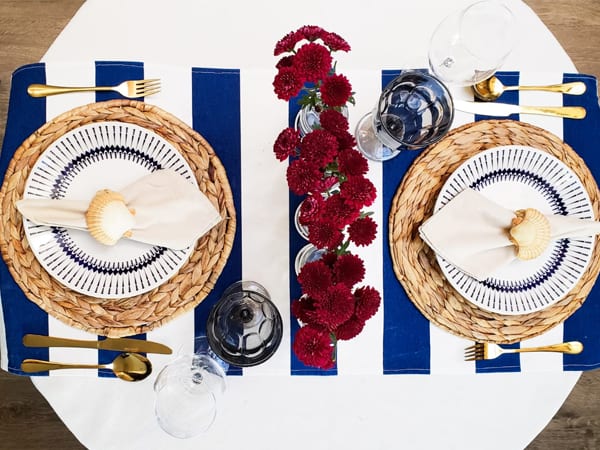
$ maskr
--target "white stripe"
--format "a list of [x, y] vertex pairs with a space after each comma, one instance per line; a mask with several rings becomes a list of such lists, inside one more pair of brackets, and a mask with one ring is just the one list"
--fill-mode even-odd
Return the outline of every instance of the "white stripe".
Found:
[[[448, 89], [450, 90], [452, 97], [454, 101], [460, 100], [467, 101], [473, 101], [474, 97], [472, 89], [469, 87], [457, 87], [448, 85]], [[457, 128], [463, 125], [473, 123], [475, 115], [473, 114], [457, 110], [454, 111], [454, 116], [452, 125], [452, 129]]]
[[468, 339], [457, 337], [430, 323], [430, 358], [431, 364], [430, 369], [432, 374], [464, 374], [475, 373], [475, 362], [468, 362], [464, 360], [465, 349], [474, 343]]
[[[8, 371], [8, 352], [6, 334], [6, 330], [4, 326], [0, 326], [0, 368], [3, 370]], [[4, 324], [4, 318], [3, 313], [2, 300], [0, 296], [0, 324]]]
[[[430, 369], [432, 374], [445, 373], [449, 373], [458, 374], [475, 372], [475, 364], [472, 362], [464, 362], [464, 349], [473, 343], [468, 340], [454, 336], [430, 322], [429, 324], [430, 344]], [[455, 110], [452, 126], [452, 130], [464, 125], [473, 123], [474, 115], [466, 112]], [[449, 86], [453, 100], [460, 100], [473, 101], [473, 94], [470, 88]]]
[[[51, 85], [68, 86], [95, 86], [95, 66], [94, 62], [81, 63], [46, 64], [46, 83]], [[62, 113], [74, 108], [87, 104], [95, 102], [95, 93], [90, 91], [64, 94], [46, 97], [46, 118], [48, 121]]]
[[[522, 372], [535, 371], [561, 371], [563, 366], [563, 355], [558, 353], [528, 353], [520, 355]], [[519, 101], [520, 105], [562, 106], [562, 95], [557, 93], [534, 91], [519, 91]], [[554, 117], [522, 114], [520, 117], [521, 121], [543, 128], [563, 139], [563, 120], [573, 120]], [[519, 76], [519, 85], [541, 85], [562, 83], [562, 73], [522, 72]], [[521, 342], [521, 347], [527, 347], [553, 344], [562, 342], [564, 328], [562, 323], [539, 336]]]
[[286, 179], [286, 164], [277, 160], [273, 152], [273, 144], [279, 132], [287, 127], [287, 103], [275, 97], [271, 83], [265, 81], [273, 79], [275, 72], [270, 70], [248, 70], [241, 71], [241, 170], [242, 175], [241, 186], [242, 216], [238, 218], [242, 225], [242, 279], [258, 282], [265, 287], [281, 315], [284, 328], [284, 335], [278, 351], [265, 363], [251, 368], [244, 369], [244, 374], [289, 374], [290, 367], [289, 296], [289, 277], [287, 268], [289, 259], [288, 206], [289, 191]]
[[[362, 332], [356, 337], [348, 341], [342, 341], [338, 342], [337, 359], [338, 375], [366, 373], [382, 373], [383, 363], [383, 304], [375, 316], [368, 320]], [[366, 272], [365, 280], [357, 286], [371, 286], [376, 288], [383, 296], [383, 239], [388, 239], [383, 234], [383, 203], [382, 199], [383, 187], [383, 170], [382, 163], [369, 161], [369, 171], [367, 175], [377, 188], [377, 198], [373, 206], [364, 209], [374, 213], [373, 218], [379, 225], [376, 239], [368, 247], [351, 247], [350, 250], [354, 252], [364, 260]], [[349, 111], [350, 133], [354, 134], [356, 124], [363, 116], [373, 110], [381, 91], [381, 71], [348, 70], [343, 72], [350, 81], [355, 92], [360, 93], [356, 95], [356, 107], [351, 106]]]
[[153, 367], [153, 372], [157, 373], [167, 364], [173, 361], [177, 356], [184, 355], [191, 355], [194, 351], [194, 313], [191, 311], [177, 317], [174, 319], [146, 333], [147, 340], [160, 343], [169, 346], [173, 353], [169, 355], [157, 354], [152, 354], [150, 357]]
[[[60, 347], [49, 347], [49, 361], [68, 363], [93, 364], [98, 364], [98, 352], [92, 349]], [[96, 335], [68, 325], [51, 316], [48, 316], [48, 332], [50, 336], [94, 341], [98, 338]], [[68, 369], [66, 370], [50, 371], [49, 376], [77, 376], [88, 375], [93, 376], [95, 372], [87, 370], [83, 372], [79, 369]]]
[[[144, 78], [161, 78], [161, 92], [145, 98], [145, 102], [159, 107], [172, 114], [190, 126], [193, 122], [192, 85], [192, 73], [190, 67], [178, 66], [169, 66], [144, 63]], [[146, 333], [147, 339], [167, 345], [174, 351], [173, 355], [164, 355], [152, 354], [152, 362], [156, 373], [166, 364], [173, 360], [175, 355], [191, 354], [194, 349], [194, 337], [195, 331], [194, 312], [190, 311], [183, 314], [161, 326]]]
[[[46, 65], [46, 82], [51, 85], [74, 86], [95, 86], [95, 65], [92, 61], [84, 64], [78, 63], [52, 64]], [[95, 101], [95, 92], [79, 92], [81, 93], [64, 94], [46, 97], [46, 120], [48, 121], [69, 110]], [[49, 351], [49, 360], [70, 363], [98, 364], [98, 354], [95, 350], [73, 348], [51, 347]], [[48, 316], [48, 332], [50, 336], [78, 339], [86, 339], [96, 340], [98, 336], [70, 326], [50, 316]], [[48, 372], [52, 376], [77, 375], [84, 374], [79, 370], [61, 370]]]
[[[536, 106], [562, 106], [562, 94], [549, 92], [535, 91], [519, 91], [519, 102], [521, 105]], [[554, 134], [562, 139], [563, 135], [563, 120], [575, 120], [573, 119], [563, 119], [559, 117], [525, 114], [520, 114], [520, 121], [540, 127]], [[519, 85], [542, 85], [562, 83], [562, 73], [524, 72], [519, 74]]]

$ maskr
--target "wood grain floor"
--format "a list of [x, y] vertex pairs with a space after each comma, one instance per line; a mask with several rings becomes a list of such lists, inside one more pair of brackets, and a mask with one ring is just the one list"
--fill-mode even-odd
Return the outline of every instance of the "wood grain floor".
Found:
[[[6, 118], [11, 72], [22, 64], [38, 61], [82, 3], [82, 0], [0, 0], [0, 142], [3, 137]], [[14, 376], [0, 371], [0, 449], [78, 449], [83, 448], [62, 423], [45, 400], [32, 385], [28, 378]], [[600, 78], [600, 0], [525, 0], [548, 26], [571, 57], [579, 71], [592, 74]], [[583, 374], [575, 389], [550, 423], [529, 446], [529, 450], [600, 449], [600, 370]]]

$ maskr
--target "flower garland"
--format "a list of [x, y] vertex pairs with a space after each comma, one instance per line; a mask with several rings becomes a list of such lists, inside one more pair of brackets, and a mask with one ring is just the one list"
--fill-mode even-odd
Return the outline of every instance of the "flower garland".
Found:
[[285, 128], [277, 137], [273, 147], [275, 155], [280, 161], [291, 160], [287, 170], [288, 187], [294, 194], [306, 196], [300, 207], [299, 222], [308, 229], [308, 241], [318, 248], [327, 250], [321, 259], [304, 264], [297, 277], [303, 295], [291, 303], [292, 314], [303, 324], [294, 337], [293, 350], [298, 359], [306, 365], [327, 369], [334, 367], [338, 340], [348, 340], [358, 335], [365, 326], [365, 322], [377, 312], [381, 302], [380, 292], [369, 286], [355, 287], [364, 280], [365, 269], [363, 260], [349, 250], [350, 244], [366, 246], [372, 243], [377, 233], [377, 224], [363, 208], [372, 205], [376, 197], [376, 188], [365, 176], [368, 170], [368, 162], [356, 148], [354, 136], [349, 133], [349, 123], [343, 112], [348, 103], [355, 104], [351, 84], [345, 76], [337, 73], [332, 54], [337, 51], [350, 52], [350, 45], [340, 36], [316, 26], [304, 26], [283, 37], [275, 46], [274, 55], [281, 57], [275, 66], [278, 70], [273, 82], [274, 91], [278, 98], [287, 101], [303, 93], [298, 103], [305, 108], [312, 108], [319, 113], [319, 125], [303, 137], [295, 128]]

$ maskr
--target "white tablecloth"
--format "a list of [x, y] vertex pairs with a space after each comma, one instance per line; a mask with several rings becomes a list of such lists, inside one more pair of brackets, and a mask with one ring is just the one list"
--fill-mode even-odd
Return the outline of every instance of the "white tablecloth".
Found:
[[[162, 432], [154, 420], [152, 383], [133, 384], [82, 377], [57, 377], [37, 378], [33, 381], [74, 434], [89, 448], [236, 448], [397, 448], [521, 448], [534, 438], [561, 405], [580, 374], [574, 373], [401, 376], [352, 375], [332, 377], [246, 376], [228, 378], [229, 386], [217, 421], [208, 434], [186, 441], [178, 441]], [[426, 67], [427, 41], [434, 27], [447, 13], [470, 2], [431, 0], [412, 3], [387, 1], [377, 4], [354, 1], [256, 2], [136, 1], [88, 0], [45, 55], [44, 61], [141, 60], [192, 66], [245, 68], [274, 73], [272, 49], [276, 40], [302, 24], [316, 24], [346, 37], [354, 49], [347, 55], [340, 55], [338, 66], [343, 73], [372, 68]], [[556, 72], [575, 71], [567, 55], [533, 12], [519, 0], [506, 1], [520, 19], [520, 44], [505, 65], [505, 69]], [[277, 102], [268, 84], [255, 95], [264, 101], [272, 136], [282, 128], [286, 117], [276, 115], [284, 106], [266, 107]], [[351, 115], [354, 121], [371, 108], [376, 98], [361, 98]], [[251, 142], [256, 152], [271, 152], [272, 139]], [[247, 243], [258, 248], [270, 239], [266, 231]], [[245, 279], [260, 279], [260, 263], [243, 274]]]

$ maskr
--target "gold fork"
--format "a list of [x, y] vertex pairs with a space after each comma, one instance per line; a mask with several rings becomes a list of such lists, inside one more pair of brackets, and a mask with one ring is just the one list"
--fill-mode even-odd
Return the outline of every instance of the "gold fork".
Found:
[[42, 97], [65, 93], [88, 91], [114, 91], [119, 92], [122, 96], [130, 98], [135, 98], [148, 96], [159, 92], [161, 87], [160, 83], [160, 79], [144, 79], [142, 80], [133, 80], [125, 81], [116, 86], [75, 87], [69, 87], [38, 84], [33, 84], [29, 85], [27, 91], [30, 96], [35, 97]]
[[496, 358], [503, 354], [508, 353], [537, 352], [558, 352], [570, 354], [579, 354], [583, 349], [583, 344], [578, 341], [572, 341], [563, 343], [545, 346], [525, 348], [517, 348], [505, 349], [496, 344], [484, 342], [482, 343], [478, 342], [473, 345], [465, 349], [465, 361], [483, 360], [487, 360]]

